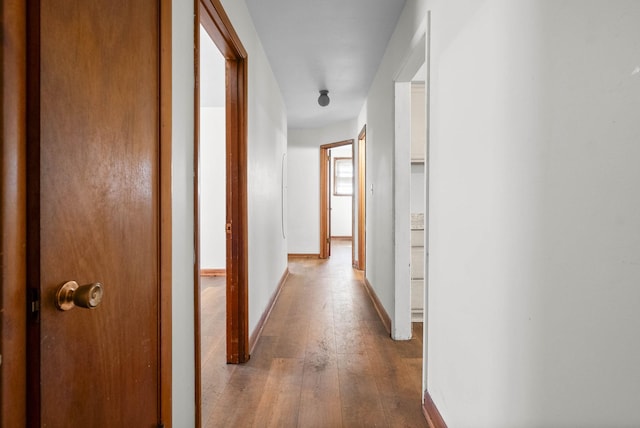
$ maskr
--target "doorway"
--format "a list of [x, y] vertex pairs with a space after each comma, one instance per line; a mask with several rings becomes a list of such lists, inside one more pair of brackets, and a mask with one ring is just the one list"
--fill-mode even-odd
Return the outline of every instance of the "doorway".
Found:
[[199, 112], [200, 121], [199, 136], [199, 164], [197, 165], [199, 182], [199, 235], [197, 253], [200, 266], [200, 329], [201, 351], [199, 356], [201, 364], [201, 408], [204, 424], [210, 411], [211, 397], [218, 395], [223, 384], [215, 381], [215, 374], [223, 370], [227, 362], [226, 343], [226, 220], [226, 179], [225, 68], [225, 59], [201, 24], [200, 29], [200, 47], [199, 52], [200, 68], [199, 89], [200, 93]]
[[353, 169], [353, 139], [320, 146], [320, 253], [319, 258], [324, 259], [329, 258], [331, 254], [331, 243], [332, 239], [350, 240], [353, 248], [353, 186], [354, 182]]
[[[219, 0], [199, 0], [196, 12], [194, 42], [198, 53], [205, 49], [205, 44], [211, 40], [223, 58], [225, 84], [223, 93], [224, 119], [220, 110], [207, 117], [201, 115], [200, 107], [207, 103], [199, 88], [200, 84], [195, 88], [194, 189], [195, 258], [194, 269], [195, 355], [196, 421], [197, 427], [202, 425], [202, 330], [202, 310], [201, 274], [219, 275], [219, 279], [224, 277], [226, 339], [224, 345], [227, 363], [236, 364], [245, 362], [249, 360], [247, 254], [247, 140], [247, 54], [229, 20]], [[209, 131], [215, 132], [217, 127], [211, 124], [218, 123], [217, 131], [224, 124], [223, 148], [218, 146], [218, 157], [222, 156], [224, 160], [224, 175], [217, 178], [205, 174], [205, 169], [212, 173], [212, 165], [205, 166], [203, 156], [211, 156], [206, 152], [217, 145], [203, 139], [210, 137]], [[211, 190], [218, 194], [218, 203], [224, 207], [224, 216], [206, 210], [210, 204], [201, 199], [204, 189]], [[216, 80], [215, 76], [201, 76], [205, 65], [196, 54], [196, 82]], [[214, 233], [218, 238], [202, 234], [209, 227], [222, 229], [222, 235]], [[204, 239], [223, 240], [224, 251], [219, 247], [220, 243], [209, 246], [210, 242], [202, 243]], [[200, 43], [200, 26], [206, 35], [205, 42]], [[220, 265], [220, 254], [224, 254], [224, 270]], [[219, 266], [204, 266], [211, 263]], [[225, 187], [223, 192], [220, 183]]]
[[[419, 302], [418, 294], [424, 295], [425, 273], [427, 268], [426, 253], [424, 249], [428, 218], [426, 199], [426, 156], [427, 150], [426, 99], [424, 93], [421, 98], [416, 95], [418, 87], [427, 88], [425, 84], [425, 70], [426, 34], [423, 34], [417, 42], [405, 63], [394, 84], [395, 100], [394, 182], [395, 193], [394, 200], [395, 270], [394, 275], [395, 288], [394, 315], [392, 322], [392, 336], [394, 340], [409, 340], [412, 336], [412, 304], [421, 305], [415, 310], [424, 309], [424, 298]], [[415, 196], [412, 202], [411, 182], [416, 193], [422, 188], [422, 197]], [[418, 175], [422, 177], [422, 186], [417, 186]], [[417, 297], [412, 300], [412, 291]], [[419, 103], [425, 104], [418, 108]]]

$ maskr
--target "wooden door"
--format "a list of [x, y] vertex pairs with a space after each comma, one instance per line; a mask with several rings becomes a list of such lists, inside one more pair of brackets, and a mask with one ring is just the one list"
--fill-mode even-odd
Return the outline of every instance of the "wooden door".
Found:
[[[161, 248], [161, 152], [160, 2], [156, 0], [98, 0], [84, 1], [40, 0], [29, 3], [28, 144], [28, 285], [33, 300], [29, 336], [29, 425], [53, 427], [151, 427], [161, 425], [163, 401], [160, 388], [167, 368], [161, 366], [162, 343], [161, 310], [163, 259]], [[101, 282], [104, 291], [101, 304], [93, 310], [77, 307], [64, 312], [55, 307], [56, 290], [70, 279], [82, 284]]]
[[327, 257], [331, 257], [331, 228], [332, 206], [332, 186], [331, 186], [333, 170], [332, 169], [332, 163], [331, 150], [328, 150], [327, 154], [328, 153], [326, 161], [326, 168], [328, 172], [328, 180], [326, 186], [327, 210], [327, 223], [326, 227], [327, 232], [326, 247], [327, 245], [326, 251]]
[[358, 144], [358, 269], [364, 271], [366, 268], [366, 124], [361, 131], [358, 138], [359, 143]]
[[330, 257], [330, 171], [330, 145], [320, 146], [320, 249], [319, 258], [324, 259]]

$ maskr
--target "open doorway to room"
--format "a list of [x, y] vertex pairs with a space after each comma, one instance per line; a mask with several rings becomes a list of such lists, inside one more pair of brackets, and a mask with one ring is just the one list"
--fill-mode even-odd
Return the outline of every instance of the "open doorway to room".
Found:
[[354, 169], [353, 140], [347, 140], [325, 145], [320, 147], [320, 229], [320, 259], [330, 258], [332, 250], [332, 242], [339, 244], [341, 248], [348, 246], [352, 254], [351, 262], [353, 266], [353, 233], [354, 213], [353, 209], [354, 185]]
[[204, 28], [200, 25], [199, 74], [199, 162], [198, 167], [199, 233], [197, 241], [197, 251], [199, 263], [200, 323], [201, 405], [204, 418], [210, 413], [211, 398], [220, 393], [219, 388], [226, 384], [218, 380], [229, 372], [226, 367], [226, 237], [225, 224], [226, 188], [225, 184], [226, 178], [225, 70], [225, 59], [220, 52]]
[[229, 364], [243, 363], [249, 360], [247, 256], [247, 158], [246, 154], [247, 116], [247, 55], [219, 0], [199, 0], [195, 19], [196, 25], [194, 36], [196, 73], [194, 113], [194, 223], [195, 227], [194, 270], [196, 427], [208, 419], [209, 407], [216, 395], [215, 387], [223, 383], [221, 377], [228, 376]]
[[427, 201], [427, 129], [426, 60], [426, 35], [422, 36], [414, 48], [395, 82], [395, 141], [394, 146], [395, 228], [395, 308], [392, 326], [392, 337], [397, 340], [410, 340], [414, 329], [421, 330], [425, 311], [425, 289], [427, 265], [427, 252], [425, 248], [428, 217]]
[[394, 175], [395, 201], [394, 207], [395, 227], [395, 308], [392, 331], [392, 337], [397, 340], [410, 339], [413, 334], [420, 334], [423, 339], [422, 382], [424, 415], [429, 415], [427, 386], [428, 338], [429, 282], [429, 177], [430, 161], [429, 157], [430, 115], [430, 39], [431, 17], [430, 12], [414, 36], [412, 48], [394, 81], [395, 103]]

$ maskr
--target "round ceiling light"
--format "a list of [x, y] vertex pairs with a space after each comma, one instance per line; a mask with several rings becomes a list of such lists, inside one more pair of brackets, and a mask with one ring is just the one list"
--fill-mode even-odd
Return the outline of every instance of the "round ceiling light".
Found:
[[327, 106], [329, 104], [330, 100], [328, 96], [328, 90], [320, 90], [320, 95], [318, 99], [318, 104], [323, 107]]

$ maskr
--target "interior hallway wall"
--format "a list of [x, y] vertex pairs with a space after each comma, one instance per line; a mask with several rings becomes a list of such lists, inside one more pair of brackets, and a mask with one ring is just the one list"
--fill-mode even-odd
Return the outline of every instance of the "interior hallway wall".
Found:
[[288, 129], [288, 152], [287, 156], [288, 170], [288, 252], [294, 254], [319, 254], [320, 218], [320, 207], [319, 154], [321, 145], [352, 139], [357, 140], [358, 131], [355, 120], [348, 120], [327, 127], [306, 129]]
[[[420, 44], [420, 38], [424, 36], [424, 28], [426, 13], [425, 1], [407, 1], [388, 45], [357, 121], [358, 132], [366, 124], [366, 276], [392, 321], [395, 319], [395, 260], [394, 247], [395, 243], [394, 226], [394, 138], [395, 134], [394, 109], [394, 81], [403, 68], [414, 47]], [[409, 283], [402, 286], [410, 287]]]
[[[282, 157], [286, 153], [287, 137], [286, 113], [281, 94], [254, 28], [244, 0], [222, 0], [223, 5], [249, 56], [248, 110], [248, 139], [249, 301], [249, 333], [253, 331], [287, 266], [287, 242], [281, 232], [282, 214]], [[172, 179], [173, 201], [173, 288], [172, 292], [173, 364], [172, 384], [173, 400], [173, 427], [195, 426], [194, 346], [193, 243], [193, 152], [194, 139], [193, 116], [194, 63], [193, 58], [194, 39], [193, 0], [173, 0], [172, 16], [173, 94], [172, 105], [173, 175]]]
[[429, 291], [428, 348], [428, 391], [450, 427], [591, 427], [640, 425], [640, 344], [638, 340], [640, 289], [640, 200], [638, 196], [640, 145], [640, 25], [640, 3], [635, 1], [428, 1], [432, 14], [431, 91]]

